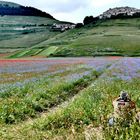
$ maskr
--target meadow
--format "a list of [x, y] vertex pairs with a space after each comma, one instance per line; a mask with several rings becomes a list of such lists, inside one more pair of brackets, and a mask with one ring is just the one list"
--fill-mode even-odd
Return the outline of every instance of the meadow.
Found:
[[55, 35], [50, 38], [32, 46], [33, 47], [25, 49], [17, 52], [10, 56], [13, 58], [32, 56], [57, 57], [65, 57], [86, 56], [139, 56], [140, 54], [139, 43], [140, 45], [140, 20], [139, 18], [133, 19], [122, 19], [110, 20], [102, 21], [98, 23], [95, 25], [93, 24], [85, 26], [82, 28], [77, 29], [69, 30], [63, 33], [59, 33]]
[[54, 32], [50, 32], [50, 26], [54, 23], [62, 23], [60, 21], [48, 18], [43, 17], [27, 16], [1, 16], [0, 19], [0, 55], [1, 53], [14, 52], [19, 51], [19, 50], [32, 47], [32, 46], [37, 44], [50, 38], [59, 33]]
[[44, 59], [40, 58], [30, 59], [22, 59], [0, 60], [0, 128], [0, 138], [5, 140], [10, 139], [24, 139], [39, 140], [52, 139], [56, 140], [75, 139], [84, 139], [88, 140], [97, 139], [103, 139], [108, 140], [115, 139], [124, 140], [133, 139], [140, 140], [139, 132], [140, 133], [139, 123], [134, 120], [129, 127], [124, 127], [120, 122], [111, 128], [108, 124], [108, 117], [113, 111], [112, 100], [119, 95], [120, 91], [124, 90], [128, 92], [136, 103], [137, 108], [140, 108], [140, 94], [139, 90], [140, 84], [139, 77], [140, 79], [140, 58], [120, 57], [82, 57], [70, 58], [48, 58]]
[[100, 21], [95, 24], [90, 24], [85, 26], [81, 28], [77, 28], [73, 29], [63, 32], [56, 32], [50, 31], [50, 26], [54, 23], [62, 24], [63, 22], [46, 18], [38, 17], [31, 17], [11, 16], [13, 17], [7, 16], [0, 17], [0, 55], [6, 54], [5, 57], [12, 58], [29, 57], [33, 56], [42, 57], [59, 57], [92, 56], [136, 56], [136, 57], [140, 56], [140, 51], [139, 47], [140, 41], [140, 18], [126, 19], [116, 19], [110, 20]]

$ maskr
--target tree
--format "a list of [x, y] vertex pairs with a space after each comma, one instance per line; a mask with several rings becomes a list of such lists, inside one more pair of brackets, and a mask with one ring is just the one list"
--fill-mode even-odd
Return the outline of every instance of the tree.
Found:
[[99, 19], [100, 21], [99, 17], [87, 16], [86, 16], [83, 21], [84, 25], [91, 24], [89, 23], [95, 24]]
[[86, 16], [83, 21], [84, 25], [90, 24], [90, 23], [94, 22], [94, 20], [93, 16]]
[[80, 28], [84, 26], [83, 23], [77, 23], [75, 27], [76, 28]]

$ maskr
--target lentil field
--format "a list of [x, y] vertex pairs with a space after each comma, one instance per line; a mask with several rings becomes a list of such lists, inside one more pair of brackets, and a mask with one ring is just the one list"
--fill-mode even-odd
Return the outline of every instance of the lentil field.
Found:
[[123, 127], [119, 124], [112, 127], [108, 127], [108, 115], [113, 112], [112, 101], [115, 97], [119, 95], [120, 91], [124, 90], [128, 92], [136, 103], [137, 108], [140, 108], [140, 58], [120, 57], [82, 57], [76, 58], [45, 58], [25, 59], [24, 60], [20, 59], [0, 60], [0, 135], [0, 139], [4, 140], [11, 139], [15, 140], [19, 139], [26, 140], [44, 140], [52, 139], [57, 140], [74, 139], [79, 140], [87, 139], [85, 140], [103, 139], [107, 140], [114, 139], [125, 140], [132, 139], [140, 140], [140, 128], [138, 123], [134, 121], [129, 127]]

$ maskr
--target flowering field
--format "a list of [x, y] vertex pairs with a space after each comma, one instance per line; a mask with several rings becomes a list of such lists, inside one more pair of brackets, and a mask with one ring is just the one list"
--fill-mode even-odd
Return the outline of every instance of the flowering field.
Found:
[[[120, 135], [124, 138], [124, 134], [116, 134], [115, 128], [112, 130], [102, 123], [106, 121], [106, 117], [112, 110], [111, 102], [115, 96], [117, 96], [121, 90], [126, 90], [132, 94], [139, 108], [140, 106], [139, 90], [140, 66], [140, 58], [105, 57], [93, 58], [84, 58], [54, 58], [27, 60], [0, 60], [0, 127], [1, 125], [0, 136], [3, 139], [36, 139], [34, 140], [43, 139], [66, 139], [66, 135], [70, 139], [83, 139], [89, 137], [89, 136], [93, 138], [94, 128], [98, 127], [102, 124], [103, 127], [107, 128], [104, 137], [107, 139], [119, 137]], [[131, 132], [139, 127], [136, 125], [131, 128]], [[134, 137], [129, 137], [129, 132], [124, 129], [124, 132], [128, 133], [127, 139]], [[67, 105], [62, 105], [67, 101]], [[51, 109], [53, 113], [49, 112]], [[110, 130], [113, 133], [109, 133]]]
[[78, 59], [70, 58], [62, 59], [58, 58], [60, 59], [53, 59], [27, 60], [0, 60], [0, 83], [14, 83], [23, 81], [38, 80], [38, 78], [45, 77], [49, 76], [56, 75], [56, 76], [61, 74], [61, 78], [67, 76], [69, 76], [66, 78], [71, 79], [76, 78], [76, 74], [77, 76], [77, 77], [82, 75], [88, 73], [92, 70], [99, 70], [103, 68], [117, 59], [119, 58], [112, 58], [114, 59], [108, 58], [106, 59], [102, 58], [95, 60], [97, 59], [89, 58], [76, 58]]
[[128, 81], [135, 78], [140, 78], [140, 58], [124, 58], [122, 59], [116, 63], [112, 64], [111, 67], [110, 66], [107, 70], [101, 77], [113, 79], [121, 79], [127, 81]]
[[[0, 91], [1, 103], [0, 108], [1, 110], [0, 115], [1, 113], [0, 121], [4, 123], [14, 123], [28, 118], [29, 117], [36, 116], [37, 112], [41, 112], [66, 100], [66, 94], [70, 95], [70, 92], [77, 93], [81, 89], [85, 87], [89, 81], [95, 78], [87, 76], [94, 74], [93, 71], [97, 71], [98, 73], [96, 75], [116, 60], [108, 58], [107, 59], [99, 58], [101, 59], [85, 58], [76, 58], [78, 59], [70, 58], [62, 59], [26, 60], [0, 60]], [[85, 83], [82, 80], [87, 80]], [[64, 94], [63, 92], [69, 92]], [[83, 79], [82, 78], [85, 76], [85, 78]]]

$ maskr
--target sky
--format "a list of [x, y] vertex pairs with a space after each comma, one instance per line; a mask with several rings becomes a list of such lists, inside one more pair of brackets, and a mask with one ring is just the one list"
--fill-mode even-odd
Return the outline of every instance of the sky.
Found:
[[99, 15], [110, 8], [118, 7], [123, 6], [128, 6], [138, 8], [140, 8], [140, 0], [5, 0], [3, 1], [8, 1], [13, 2], [26, 6], [31, 6], [37, 8], [50, 14], [55, 18], [62, 21], [69, 21], [74, 23], [83, 22], [84, 17], [86, 16], [90, 16], [90, 15], [94, 16], [94, 17]]

